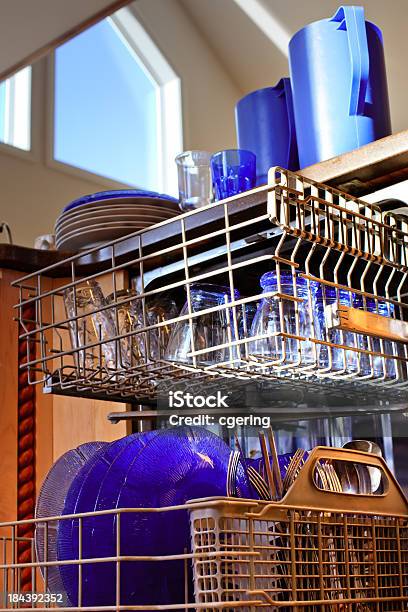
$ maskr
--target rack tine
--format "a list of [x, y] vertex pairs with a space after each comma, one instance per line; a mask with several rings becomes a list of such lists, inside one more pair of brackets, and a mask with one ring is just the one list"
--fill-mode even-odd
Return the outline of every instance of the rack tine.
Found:
[[259, 438], [261, 447], [262, 454], [264, 461], [267, 479], [269, 486], [271, 496], [272, 500], [277, 500], [277, 493], [274, 480], [272, 469], [270, 463], [270, 459], [267, 447], [265, 434], [262, 430], [259, 434]]
[[272, 467], [276, 485], [278, 497], [281, 498], [283, 491], [283, 484], [279, 465], [279, 461], [276, 446], [275, 438], [274, 433], [272, 427], [269, 427], [268, 432], [268, 439], [270, 451], [272, 458], [273, 464], [272, 462]]

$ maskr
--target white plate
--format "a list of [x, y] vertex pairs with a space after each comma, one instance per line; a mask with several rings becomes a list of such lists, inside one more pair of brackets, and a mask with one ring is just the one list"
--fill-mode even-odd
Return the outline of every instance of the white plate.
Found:
[[118, 216], [122, 214], [122, 213], [127, 215], [142, 214], [159, 216], [163, 218], [171, 218], [180, 214], [181, 214], [181, 211], [176, 212], [176, 211], [158, 207], [142, 206], [137, 205], [133, 206], [109, 206], [105, 208], [98, 207], [90, 208], [86, 211], [78, 212], [69, 212], [62, 215], [56, 220], [55, 227], [57, 229], [68, 221], [75, 221], [81, 219], [94, 218], [107, 215]]
[[133, 231], [137, 231], [141, 228], [146, 228], [151, 227], [151, 223], [147, 221], [141, 221], [137, 222], [116, 222], [99, 224], [89, 225], [89, 226], [60, 233], [56, 239], [57, 246], [60, 242], [77, 235], [82, 235], [83, 233], [90, 232], [98, 230], [113, 229], [119, 229], [125, 231], [129, 233]]
[[131, 227], [111, 227], [94, 229], [75, 233], [69, 236], [66, 236], [57, 243], [57, 248], [63, 250], [72, 250], [74, 251], [93, 247], [98, 245], [107, 243], [114, 240], [150, 227], [150, 224], [144, 225], [139, 224], [139, 226]]
[[91, 216], [86, 219], [82, 219], [74, 221], [68, 221], [56, 228], [55, 232], [57, 237], [62, 234], [77, 230], [79, 231], [88, 229], [89, 227], [93, 227], [97, 225], [104, 226], [107, 224], [114, 224], [118, 223], [129, 224], [136, 224], [140, 222], [154, 224], [168, 219], [163, 217], [149, 214], [150, 215], [138, 215], [118, 215], [117, 217], [108, 215], [106, 216]]

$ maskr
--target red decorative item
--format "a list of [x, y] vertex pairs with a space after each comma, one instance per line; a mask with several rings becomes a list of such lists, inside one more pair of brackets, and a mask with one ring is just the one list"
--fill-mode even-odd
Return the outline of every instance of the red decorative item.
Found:
[[[35, 388], [28, 383], [28, 372], [19, 370], [18, 385], [18, 438], [17, 509], [17, 517], [19, 521], [33, 518], [35, 509]], [[18, 541], [18, 563], [28, 563], [32, 561], [32, 539], [34, 535], [33, 524], [19, 525], [17, 536], [23, 539]], [[35, 352], [35, 343], [31, 340], [21, 339], [19, 343], [18, 357], [19, 367], [27, 361], [27, 342], [30, 342], [30, 359]], [[23, 309], [23, 318], [27, 332], [34, 328], [35, 308], [30, 304]], [[32, 590], [32, 568], [23, 568], [21, 572], [21, 590], [25, 592]], [[24, 328], [20, 325], [19, 334], [24, 333]]]

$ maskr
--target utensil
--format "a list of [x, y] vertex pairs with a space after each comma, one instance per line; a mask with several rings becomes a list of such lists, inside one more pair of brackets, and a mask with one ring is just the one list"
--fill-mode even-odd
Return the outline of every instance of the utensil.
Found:
[[267, 482], [269, 486], [269, 493], [272, 500], [277, 500], [277, 493], [275, 485], [274, 478], [270, 462], [270, 459], [267, 447], [265, 434], [262, 430], [259, 434], [259, 437], [261, 449], [262, 454], [267, 478]]
[[[357, 487], [357, 492], [366, 492], [366, 494], [375, 493], [380, 486], [382, 479], [381, 471], [376, 468], [363, 465], [356, 465], [356, 470], [358, 477], [358, 481], [362, 483], [361, 488], [364, 489], [360, 491], [360, 486]], [[343, 448], [356, 450], [369, 453], [379, 457], [383, 457], [381, 449], [377, 443], [366, 440], [351, 440], [343, 445]], [[366, 482], [369, 478], [369, 483]], [[368, 478], [367, 480], [367, 471], [368, 473]]]
[[229, 197], [249, 190], [256, 186], [256, 156], [250, 151], [238, 149], [231, 149], [215, 153], [211, 158], [211, 170], [215, 193], [215, 200], [221, 200]]
[[210, 153], [205, 151], [193, 150], [184, 152], [178, 155], [175, 160], [177, 165], [180, 205], [181, 210], [187, 211], [199, 208], [207, 205], [211, 203], [213, 195], [212, 183], [210, 165]]
[[272, 464], [273, 472], [277, 490], [277, 496], [279, 500], [282, 497], [283, 489], [283, 484], [280, 470], [279, 466], [279, 462], [277, 450], [274, 433], [272, 427], [269, 427], [268, 432], [268, 438], [270, 451], [272, 458]]
[[305, 452], [303, 449], [297, 449], [293, 456], [287, 469], [285, 477], [283, 481], [283, 494], [285, 494], [288, 490], [295, 480], [304, 462], [304, 458]]

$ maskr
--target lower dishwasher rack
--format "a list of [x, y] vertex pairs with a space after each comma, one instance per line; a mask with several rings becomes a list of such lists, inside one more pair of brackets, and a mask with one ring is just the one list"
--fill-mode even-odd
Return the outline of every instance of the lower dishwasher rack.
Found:
[[[27, 354], [24, 365], [30, 384], [42, 384], [47, 391], [136, 403], [155, 402], [162, 388], [167, 395], [172, 384], [206, 384], [224, 379], [268, 383], [276, 389], [299, 384], [330, 395], [335, 387], [364, 402], [367, 395], [404, 407], [408, 380], [408, 332], [406, 296], [408, 292], [408, 223], [405, 217], [390, 213], [382, 214], [378, 207], [288, 171], [276, 167], [269, 172], [269, 185], [166, 221], [155, 226], [75, 256], [14, 282], [19, 291], [17, 310]], [[266, 301], [275, 306], [273, 329], [252, 330], [251, 316]], [[209, 284], [223, 290], [223, 299], [195, 308], [195, 286]], [[182, 358], [166, 355], [167, 340], [184, 327], [190, 335]], [[221, 333], [206, 343], [195, 332], [204, 319], [217, 321]], [[157, 307], [165, 299], [177, 304], [176, 314], [157, 315]], [[274, 285], [260, 290], [260, 276], [271, 273]], [[64, 275], [64, 279], [51, 281], [49, 276]]]
[[[312, 452], [281, 502], [267, 502], [230, 498], [211, 498], [196, 500], [174, 508], [129, 508], [0, 524], [0, 536], [3, 544], [0, 571], [0, 612], [15, 608], [43, 611], [52, 607], [69, 610], [141, 610], [193, 610], [216, 611], [295, 610], [309, 612], [402, 612], [408, 607], [408, 503], [383, 459], [364, 453], [317, 446]], [[320, 466], [338, 461], [359, 463], [381, 472], [383, 487], [378, 495], [360, 495], [322, 490], [318, 475]], [[191, 551], [164, 537], [152, 544], [146, 539], [133, 539], [134, 549], [130, 548], [126, 534], [142, 523], [147, 531], [152, 518], [163, 530], [175, 512], [191, 538]], [[63, 522], [70, 522], [77, 549], [76, 555], [57, 558], [55, 541]], [[91, 554], [91, 542], [96, 542], [103, 531], [110, 545], [104, 548], [105, 556]], [[170, 575], [174, 596], [167, 600], [157, 594]], [[139, 589], [142, 578], [146, 600], [142, 601]]]

